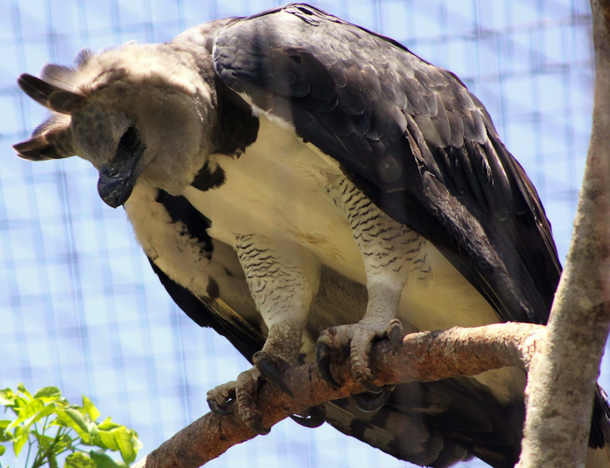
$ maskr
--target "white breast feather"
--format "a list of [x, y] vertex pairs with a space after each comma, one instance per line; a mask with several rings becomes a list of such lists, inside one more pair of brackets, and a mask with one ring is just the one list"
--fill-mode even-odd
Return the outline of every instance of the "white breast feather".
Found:
[[[186, 188], [184, 195], [191, 204], [213, 222], [208, 232], [211, 237], [234, 247], [236, 236], [257, 233], [286, 242], [291, 242], [310, 250], [321, 263], [362, 284], [367, 284], [362, 259], [347, 220], [328, 192], [328, 187], [344, 176], [335, 161], [309, 144], [304, 144], [287, 125], [280, 126], [261, 115], [259, 137], [239, 159], [217, 154], [215, 161], [225, 170], [226, 182], [221, 187], [203, 192], [193, 187]], [[497, 315], [490, 305], [432, 244], [426, 242], [422, 248], [426, 261], [426, 268], [411, 275], [402, 295], [398, 316], [421, 330], [443, 329], [455, 326], [477, 326], [497, 322]], [[181, 284], [189, 284], [195, 290], [205, 293], [209, 275], [216, 277], [210, 270], [203, 275], [195, 251], [199, 247], [176, 249], [175, 243], [179, 237], [179, 227], [165, 223], [159, 235], [141, 227], [150, 223], [151, 214], [139, 208], [135, 191], [126, 207], [140, 242], [150, 256], [160, 249], [167, 249], [173, 264], [159, 264], [168, 275]], [[513, 389], [506, 389], [506, 378], [511, 374], [510, 380], [524, 381], [519, 370], [507, 369], [485, 373], [476, 379], [489, 386], [501, 401], [508, 401], [515, 393], [523, 390], [520, 382]], [[174, 258], [183, 258], [178, 264]]]

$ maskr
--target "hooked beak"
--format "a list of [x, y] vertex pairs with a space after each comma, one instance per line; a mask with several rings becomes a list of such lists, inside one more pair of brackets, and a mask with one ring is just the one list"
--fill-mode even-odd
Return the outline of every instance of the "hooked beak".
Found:
[[101, 167], [99, 171], [98, 188], [98, 192], [103, 201], [111, 207], [116, 208], [123, 205], [128, 199], [132, 192], [139, 174], [134, 174], [134, 168], [147, 146], [143, 145], [136, 153], [126, 158], [124, 154], [119, 154], [105, 166]]

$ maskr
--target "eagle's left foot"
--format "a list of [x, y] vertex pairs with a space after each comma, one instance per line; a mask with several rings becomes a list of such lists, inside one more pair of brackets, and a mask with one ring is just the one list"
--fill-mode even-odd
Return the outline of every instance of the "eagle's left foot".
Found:
[[233, 409], [230, 405], [235, 400], [240, 417], [244, 424], [260, 435], [267, 435], [271, 430], [262, 426], [263, 419], [261, 414], [256, 405], [256, 399], [263, 375], [256, 367], [250, 369], [239, 374], [237, 380], [220, 385], [207, 392], [207, 401], [210, 408], [213, 412], [221, 415], [225, 415], [233, 413]]
[[330, 385], [337, 389], [341, 386], [334, 377], [330, 369], [330, 365], [337, 351], [344, 350], [349, 344], [352, 375], [369, 393], [384, 393], [384, 388], [374, 384], [375, 377], [370, 368], [370, 353], [374, 343], [383, 339], [389, 339], [395, 351], [401, 344], [404, 333], [403, 324], [397, 319], [392, 320], [381, 328], [379, 322], [365, 318], [356, 324], [337, 326], [323, 331], [319, 337], [316, 352], [316, 358], [318, 369], [323, 379]]
[[266, 380], [271, 382], [278, 386], [283, 392], [292, 397], [294, 397], [293, 393], [283, 379], [282, 375], [287, 369], [291, 367], [287, 361], [266, 351], [262, 350], [253, 355], [253, 362], [255, 367], [259, 370]]
[[231, 381], [226, 383], [222, 384], [207, 392], [207, 402], [209, 407], [212, 412], [222, 415], [228, 415], [233, 413], [233, 408], [228, 406], [230, 402], [235, 400], [235, 393], [236, 381]]
[[218, 386], [208, 392], [207, 397], [208, 405], [213, 412], [224, 415], [232, 413], [231, 409], [227, 409], [230, 402], [235, 401], [241, 418], [244, 423], [258, 434], [265, 435], [271, 430], [263, 427], [262, 413], [258, 410], [256, 402], [259, 388], [266, 380], [276, 385], [285, 393], [292, 397], [293, 393], [283, 380], [282, 375], [291, 365], [282, 358], [265, 351], [259, 351], [253, 355], [254, 367], [239, 374], [237, 381], [229, 382]]

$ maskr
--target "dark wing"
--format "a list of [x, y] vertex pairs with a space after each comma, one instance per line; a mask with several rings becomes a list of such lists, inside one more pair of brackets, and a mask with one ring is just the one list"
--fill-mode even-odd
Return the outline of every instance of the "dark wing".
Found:
[[[165, 288], [178, 307], [183, 311], [194, 321], [202, 327], [210, 327], [221, 335], [226, 337], [237, 350], [251, 363], [253, 354], [260, 350], [264, 344], [264, 337], [250, 327], [230, 310], [221, 309], [225, 304], [206, 300], [195, 295], [190, 291], [169, 278], [153, 261], [149, 259], [151, 266]], [[229, 312], [234, 320], [227, 318], [227, 314], [221, 312]]]
[[[187, 288], [173, 281], [153, 260], [149, 258], [150, 264], [165, 288], [176, 304], [193, 320], [202, 327], [211, 327], [219, 334], [226, 337], [237, 350], [250, 362], [254, 353], [262, 349], [266, 337], [253, 325], [249, 323], [220, 299], [214, 291], [209, 291], [209, 297], [200, 297]], [[198, 238], [205, 246], [211, 257], [214, 253], [211, 237], [206, 233], [210, 225], [210, 221], [192, 206], [184, 196], [172, 196], [160, 189], [156, 201], [166, 209], [173, 222], [182, 222], [186, 230], [185, 235]]]
[[293, 124], [298, 135], [338, 161], [349, 178], [387, 214], [429, 239], [494, 307], [502, 320], [546, 323], [561, 270], [548, 221], [536, 192], [523, 170], [501, 143], [490, 118], [483, 106], [455, 76], [420, 59], [398, 43], [348, 23], [307, 5], [294, 4], [230, 23], [216, 38], [213, 53], [216, 71], [226, 85], [264, 111]]
[[424, 466], [444, 467], [475, 456], [497, 468], [512, 468], [518, 460], [521, 448], [522, 428], [525, 410], [523, 401], [517, 401], [508, 406], [500, 405], [486, 390], [469, 379], [459, 378], [424, 383], [418, 382], [397, 385], [386, 404], [377, 412], [367, 413], [360, 410], [351, 399], [333, 401], [327, 408], [327, 421], [343, 433], [356, 437], [398, 458]]

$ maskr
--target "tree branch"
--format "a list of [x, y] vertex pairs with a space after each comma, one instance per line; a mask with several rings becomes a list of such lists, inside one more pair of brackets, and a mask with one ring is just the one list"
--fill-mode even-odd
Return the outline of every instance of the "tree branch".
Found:
[[526, 392], [527, 414], [521, 460], [517, 468], [548, 466], [559, 467], [584, 467], [591, 418], [592, 402], [610, 320], [610, 80], [610, 36], [608, 27], [610, 23], [610, 0], [591, 0], [593, 19], [593, 35], [595, 51], [596, 74], [592, 133], [586, 167], [568, 260], [557, 291], [548, 326], [548, 340], [541, 353], [533, 359]]
[[[538, 325], [515, 323], [506, 323], [474, 328], [453, 328], [448, 330], [416, 333], [405, 336], [401, 349], [394, 353], [387, 341], [378, 342], [373, 349], [371, 366], [377, 377], [375, 384], [379, 386], [414, 381], [434, 381], [451, 377], [475, 375], [488, 370], [509, 366], [517, 366], [527, 369], [532, 358], [546, 334], [546, 328]], [[233, 414], [224, 417], [210, 412], [179, 432], [133, 467], [139, 468], [196, 468], [217, 457], [234, 445], [253, 438], [257, 435], [242, 423], [236, 409]], [[351, 376], [348, 359], [332, 368], [333, 373], [344, 385], [338, 390], [329, 387], [321, 378], [314, 364], [308, 364], [289, 370], [284, 378], [295, 394], [294, 400], [283, 393], [275, 385], [262, 385], [258, 398], [258, 407], [262, 410], [265, 427], [270, 427], [290, 415], [331, 400], [342, 398], [365, 391]]]

